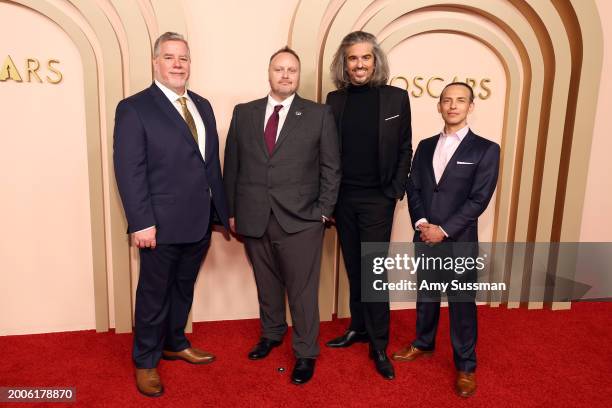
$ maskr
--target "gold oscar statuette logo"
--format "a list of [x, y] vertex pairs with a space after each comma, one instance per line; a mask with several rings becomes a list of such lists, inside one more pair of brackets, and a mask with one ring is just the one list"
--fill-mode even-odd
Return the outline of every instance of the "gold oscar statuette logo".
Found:
[[63, 80], [63, 75], [57, 66], [61, 63], [56, 59], [48, 59], [42, 68], [41, 63], [37, 58], [27, 58], [24, 62], [20, 71], [10, 55], [7, 55], [4, 61], [0, 67], [0, 81], [14, 81], [19, 83], [26, 82], [36, 82], [41, 83], [45, 82], [51, 84], [58, 84]]
[[388, 84], [404, 89], [409, 92], [413, 97], [418, 98], [427, 95], [432, 98], [439, 98], [441, 91], [446, 84], [453, 82], [464, 82], [468, 84], [473, 88], [475, 97], [484, 100], [488, 99], [491, 95], [491, 81], [488, 77], [478, 80], [474, 78], [459, 78], [457, 75], [448, 81], [439, 76], [414, 76], [411, 81], [404, 76], [399, 75], [392, 78]]

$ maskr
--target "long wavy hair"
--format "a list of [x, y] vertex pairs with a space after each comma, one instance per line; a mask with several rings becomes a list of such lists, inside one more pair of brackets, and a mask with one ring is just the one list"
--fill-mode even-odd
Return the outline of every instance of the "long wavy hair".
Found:
[[344, 37], [340, 45], [333, 58], [330, 68], [332, 80], [337, 89], [346, 88], [350, 83], [350, 79], [346, 69], [346, 52], [349, 47], [355, 44], [365, 42], [371, 44], [375, 62], [374, 72], [369, 83], [370, 86], [378, 86], [386, 84], [389, 78], [389, 66], [387, 58], [377, 41], [375, 36], [369, 33], [362, 31], [356, 31], [350, 33]]

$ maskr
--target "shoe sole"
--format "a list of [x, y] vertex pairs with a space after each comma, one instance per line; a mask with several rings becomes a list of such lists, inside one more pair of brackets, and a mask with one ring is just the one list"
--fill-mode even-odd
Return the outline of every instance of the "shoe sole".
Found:
[[162, 359], [164, 360], [171, 361], [183, 361], [190, 364], [199, 365], [204, 365], [209, 364], [215, 361], [216, 361], [216, 356], [211, 359], [199, 362], [194, 362], [181, 357], [170, 356], [166, 356], [162, 355]]
[[156, 398], [161, 397], [164, 393], [164, 389], [162, 386], [162, 390], [158, 393], [153, 394], [149, 394], [145, 393], [142, 391], [137, 387], [138, 392], [142, 395], [148, 397], [152, 398]]
[[476, 390], [475, 390], [470, 393], [461, 393], [460, 391], [456, 390], [455, 389], [455, 393], [459, 396], [463, 398], [468, 398], [474, 395], [474, 394]]
[[356, 340], [348, 344], [342, 345], [332, 345], [328, 343], [324, 344], [327, 346], [325, 347], [334, 348], [347, 348], [351, 346], [356, 343], [368, 343], [368, 340], [366, 339], [362, 339], [364, 340]]
[[414, 361], [422, 357], [425, 358], [430, 358], [433, 356], [433, 352], [429, 353], [423, 353], [417, 356], [418, 357], [407, 358], [393, 355], [391, 358], [395, 361], [402, 362]]
[[292, 384], [300, 386], [300, 385], [304, 385], [309, 382], [312, 378], [311, 378], [307, 380], [302, 382], [297, 382], [292, 379], [291, 382]]

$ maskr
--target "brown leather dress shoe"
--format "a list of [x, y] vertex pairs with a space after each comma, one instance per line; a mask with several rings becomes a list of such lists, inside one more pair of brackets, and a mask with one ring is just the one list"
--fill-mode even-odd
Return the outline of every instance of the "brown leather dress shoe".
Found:
[[142, 394], [148, 397], [158, 397], [162, 395], [164, 391], [163, 385], [161, 383], [160, 377], [156, 368], [144, 369], [136, 368], [136, 383], [138, 391]]
[[194, 348], [188, 348], [178, 352], [168, 351], [164, 350], [162, 354], [162, 358], [166, 360], [182, 360], [192, 364], [206, 364], [211, 363], [216, 360], [213, 354]]
[[433, 355], [433, 351], [429, 351], [421, 350], [412, 345], [407, 347], [400, 350], [396, 352], [392, 355], [392, 359], [398, 361], [412, 361], [420, 357], [430, 357]]
[[474, 373], [463, 372], [459, 371], [457, 375], [456, 383], [455, 388], [457, 394], [462, 397], [468, 397], [474, 394], [476, 387], [476, 381]]

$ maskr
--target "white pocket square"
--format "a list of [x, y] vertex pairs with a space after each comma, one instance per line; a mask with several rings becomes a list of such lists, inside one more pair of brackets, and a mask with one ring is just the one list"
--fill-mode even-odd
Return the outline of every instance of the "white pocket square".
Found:
[[387, 121], [393, 119], [394, 119], [400, 116], [399, 113], [398, 115], [392, 116], [385, 119], [383, 120]]
[[472, 165], [475, 163], [471, 162], [457, 161], [456, 163], [459, 165]]

